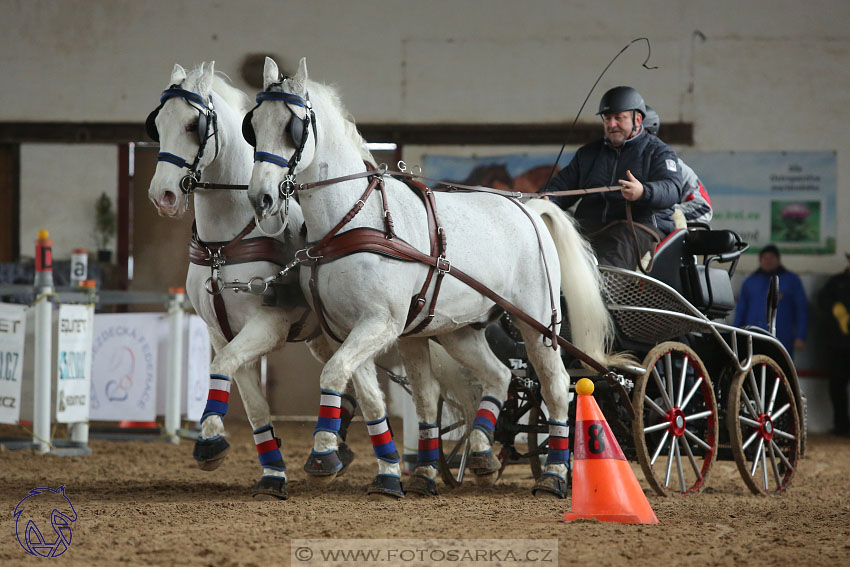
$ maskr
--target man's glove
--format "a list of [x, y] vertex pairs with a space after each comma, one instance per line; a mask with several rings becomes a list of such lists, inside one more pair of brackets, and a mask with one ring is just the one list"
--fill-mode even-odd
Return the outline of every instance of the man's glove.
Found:
[[832, 308], [832, 314], [836, 319], [843, 334], [846, 335], [850, 334], [850, 314], [844, 304], [840, 302], [835, 302]]

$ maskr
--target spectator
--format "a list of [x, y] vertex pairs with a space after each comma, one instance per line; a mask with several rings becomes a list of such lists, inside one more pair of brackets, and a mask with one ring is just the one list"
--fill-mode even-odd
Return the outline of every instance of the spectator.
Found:
[[818, 294], [818, 306], [823, 314], [827, 329], [826, 338], [826, 346], [828, 350], [828, 362], [830, 370], [829, 391], [834, 410], [834, 434], [850, 437], [850, 420], [848, 416], [848, 383], [850, 383], [850, 254], [845, 254], [849, 265], [844, 271], [831, 277]]
[[776, 323], [776, 336], [785, 347], [793, 359], [795, 349], [804, 349], [808, 322], [807, 299], [799, 276], [781, 265], [779, 249], [774, 245], [770, 244], [760, 250], [759, 258], [760, 268], [745, 279], [737, 302], [734, 325], [740, 327], [752, 325], [768, 330], [766, 315], [767, 297], [771, 278], [776, 274], [779, 278], [779, 302]]

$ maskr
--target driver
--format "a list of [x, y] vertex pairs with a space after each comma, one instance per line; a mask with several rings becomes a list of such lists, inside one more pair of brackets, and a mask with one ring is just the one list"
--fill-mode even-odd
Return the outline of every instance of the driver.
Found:
[[[646, 111], [644, 99], [633, 87], [621, 86], [608, 90], [600, 101], [598, 113], [602, 119], [603, 139], [585, 145], [578, 149], [570, 163], [553, 178], [541, 191], [554, 191], [592, 188], [619, 184], [620, 191], [552, 198], [561, 208], [566, 209], [578, 202], [575, 215], [585, 237], [590, 241], [600, 264], [631, 269], [635, 269], [647, 253], [651, 254], [658, 242], [674, 230], [673, 206], [683, 200], [683, 182], [675, 151], [655, 136], [646, 135], [642, 126]], [[631, 205], [633, 225], [627, 221], [627, 204]]]

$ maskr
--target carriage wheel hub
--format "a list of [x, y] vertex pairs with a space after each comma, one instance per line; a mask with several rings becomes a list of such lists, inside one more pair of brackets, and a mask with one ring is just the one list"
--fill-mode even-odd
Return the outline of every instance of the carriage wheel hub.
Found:
[[761, 436], [767, 441], [773, 440], [774, 432], [774, 427], [770, 418], [767, 414], [762, 414], [759, 419], [761, 423], [760, 432]]
[[681, 408], [676, 407], [668, 413], [668, 419], [670, 423], [670, 430], [673, 435], [678, 437], [683, 435], [686, 427], [686, 421], [684, 413]]

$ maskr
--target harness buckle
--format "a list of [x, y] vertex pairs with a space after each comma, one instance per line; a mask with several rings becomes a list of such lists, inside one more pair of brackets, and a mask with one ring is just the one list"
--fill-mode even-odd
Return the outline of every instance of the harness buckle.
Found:
[[223, 290], [225, 285], [222, 279], [218, 276], [211, 276], [207, 278], [204, 284], [205, 291], [211, 295], [217, 295], [221, 294]]
[[192, 193], [196, 187], [198, 181], [192, 173], [186, 175], [182, 178], [179, 183], [181, 190], [184, 194], [188, 195]]
[[284, 178], [279, 185], [279, 197], [282, 199], [289, 199], [295, 194], [296, 188], [295, 176], [292, 174], [286, 174]]
[[436, 259], [435, 266], [438, 271], [442, 274], [450, 273], [451, 267], [451, 262], [441, 255]]

